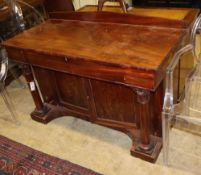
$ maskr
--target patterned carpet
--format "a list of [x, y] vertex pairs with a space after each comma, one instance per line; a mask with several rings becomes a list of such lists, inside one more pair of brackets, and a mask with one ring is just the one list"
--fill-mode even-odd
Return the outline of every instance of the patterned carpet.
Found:
[[7, 138], [0, 135], [0, 174], [3, 175], [57, 175], [55, 174], [61, 175], [59, 174], [66, 175], [98, 175], [98, 173], [93, 172], [93, 171], [72, 163], [43, 153], [13, 141]]

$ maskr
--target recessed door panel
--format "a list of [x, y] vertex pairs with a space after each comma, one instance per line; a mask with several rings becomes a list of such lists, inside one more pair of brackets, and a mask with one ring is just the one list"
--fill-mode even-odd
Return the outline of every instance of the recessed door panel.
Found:
[[95, 104], [97, 115], [97, 117], [102, 119], [106, 119], [124, 122], [135, 122], [135, 97], [134, 93], [131, 89], [124, 86], [119, 85], [110, 83], [108, 83], [101, 81], [91, 80], [92, 88]]
[[55, 73], [57, 84], [57, 89], [61, 103], [64, 103], [79, 107], [86, 108], [88, 108], [88, 98], [86, 90], [85, 85], [84, 79], [80, 77], [67, 74], [58, 72]]

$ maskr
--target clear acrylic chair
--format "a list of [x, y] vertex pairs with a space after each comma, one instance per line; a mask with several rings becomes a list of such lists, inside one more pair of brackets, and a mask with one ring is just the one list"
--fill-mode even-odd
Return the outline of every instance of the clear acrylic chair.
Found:
[[[26, 2], [21, 0], [4, 0], [2, 4], [2, 9], [4, 9], [4, 11], [0, 11], [0, 13], [6, 13], [7, 10], [9, 13], [8, 17], [0, 24], [2, 26], [0, 32], [0, 37], [4, 40], [8, 39], [16, 35], [21, 32], [30, 28], [44, 21], [46, 16], [46, 13], [44, 9], [43, 5], [40, 6], [36, 8], [40, 8], [40, 12], [34, 7]], [[19, 68], [17, 64], [13, 61], [9, 60], [9, 68], [8, 66], [9, 72], [9, 77], [13, 77], [8, 80], [14, 79], [12, 80], [16, 80], [18, 87], [25, 88], [26, 86], [20, 78], [19, 79], [20, 73]], [[10, 83], [10, 81], [6, 81], [6, 83]], [[22, 10], [23, 7], [23, 12]]]
[[5, 13], [9, 12], [7, 19], [4, 21], [7, 21], [2, 24], [5, 26], [1, 27], [5, 29], [2, 36], [2, 34], [1, 33], [1, 37], [4, 41], [5, 40], [16, 35], [17, 34], [34, 26], [39, 24], [45, 20], [44, 18], [46, 18], [46, 13], [43, 9], [43, 7], [41, 11], [39, 8], [39, 10], [34, 7], [25, 1], [21, 0], [3, 0], [3, 5], [2, 9], [5, 9], [1, 11], [0, 12]]
[[[7, 30], [8, 30], [4, 36], [4, 40], [12, 37], [23, 31], [32, 27], [44, 21], [43, 15], [42, 15], [32, 6], [26, 2], [19, 0], [4, 0], [5, 4], [10, 11], [10, 16], [8, 16], [8, 23]], [[9, 60], [5, 49], [0, 46], [0, 59], [1, 63], [0, 72], [0, 92], [3, 99], [7, 107], [11, 114], [12, 121], [13, 121], [17, 124], [19, 124], [17, 115], [15, 108], [11, 99], [6, 89], [5, 85], [5, 81], [7, 76], [8, 70], [12, 68], [14, 63]], [[25, 6], [28, 9], [32, 11], [31, 16], [30, 18], [30, 14], [27, 18], [27, 14], [24, 15], [22, 10], [21, 5]], [[13, 77], [19, 81], [18, 77], [14, 74], [13, 73]], [[24, 11], [27, 13], [27, 10]]]
[[[6, 37], [3, 38], [6, 39], [7, 39], [16, 35], [19, 33], [32, 27], [39, 24], [45, 20], [44, 17], [46, 17], [46, 13], [42, 8], [42, 12], [40, 13], [37, 9], [26, 2], [21, 0], [4, 0], [6, 4], [10, 10], [10, 16], [8, 28], [8, 33]], [[17, 77], [19, 77], [19, 73], [16, 73], [16, 63], [12, 61], [9, 60], [9, 72], [13, 77], [15, 79], [19, 86], [23, 88], [27, 86]], [[24, 11], [22, 11], [22, 5], [24, 9]]]
[[[201, 59], [200, 54], [201, 53], [197, 54], [196, 49], [196, 37], [199, 32], [200, 34], [201, 14], [196, 20], [192, 28], [191, 33], [190, 42], [174, 54], [172, 61], [167, 68], [166, 73], [166, 80], [164, 101], [163, 108], [162, 116], [163, 140], [163, 160], [165, 165], [170, 165], [170, 134], [170, 130], [175, 126], [176, 126], [184, 131], [190, 131], [191, 134], [196, 134], [199, 138], [201, 123]], [[180, 62], [188, 57], [185, 56], [185, 54], [191, 55], [191, 61], [195, 61], [195, 64], [192, 64], [192, 67], [189, 67], [184, 78], [183, 88], [181, 84], [178, 90], [179, 85], [175, 85], [175, 72], [178, 71], [177, 66], [182, 63]], [[201, 154], [193, 155], [197, 163], [201, 169]], [[171, 155], [179, 160], [175, 163], [179, 163], [179, 161], [184, 161], [182, 157], [174, 155]], [[188, 170], [188, 164], [190, 164], [190, 160], [183, 164]], [[182, 138], [176, 142], [183, 142], [180, 140], [184, 139], [185, 135], [182, 135]], [[190, 146], [186, 145], [182, 145], [183, 149]], [[182, 82], [181, 80], [182, 76], [179, 75], [180, 80], [178, 81]], [[186, 152], [182, 152], [182, 156], [186, 154]], [[200, 145], [197, 145], [201, 149]], [[178, 139], [177, 137], [173, 139]], [[196, 150], [190, 150], [195, 151]]]
[[0, 64], [1, 62], [0, 67], [1, 65], [0, 72], [0, 92], [3, 99], [7, 107], [11, 114], [11, 118], [13, 122], [14, 121], [16, 124], [20, 124], [19, 123], [17, 119], [18, 118], [17, 115], [15, 108], [11, 99], [6, 89], [5, 84], [5, 80], [7, 75], [8, 69], [8, 59], [7, 54], [5, 49], [0, 47]]

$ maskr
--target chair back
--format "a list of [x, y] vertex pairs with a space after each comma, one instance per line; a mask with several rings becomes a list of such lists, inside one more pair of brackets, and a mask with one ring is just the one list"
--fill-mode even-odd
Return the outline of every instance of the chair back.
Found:
[[0, 47], [0, 86], [4, 86], [4, 83], [7, 76], [8, 68], [8, 58], [7, 53], [5, 49], [5, 48]]
[[[21, 0], [4, 0], [6, 4], [9, 8], [8, 15], [9, 17], [2, 23], [4, 24], [3, 28], [5, 28], [3, 33], [1, 36], [4, 40], [14, 36], [19, 33], [25, 30], [42, 22], [44, 22], [44, 18], [42, 14], [34, 7], [25, 1]], [[10, 17], [9, 15], [10, 12]]]
[[[193, 55], [196, 61], [199, 62], [201, 61], [199, 57], [200, 57], [200, 53], [196, 54], [196, 46], [195, 48], [196, 44], [196, 38], [197, 34], [200, 34], [201, 36], [201, 14], [200, 14], [195, 21], [191, 30], [190, 41], [191, 45], [192, 43], [193, 49]], [[201, 40], [200, 43], [201, 45]]]
[[[189, 90], [191, 89], [188, 89], [189, 85], [189, 81], [195, 74], [195, 72], [197, 76], [200, 71], [198, 68], [200, 68], [200, 64], [199, 53], [197, 56], [196, 51], [196, 36], [199, 31], [200, 33], [201, 18], [201, 14], [200, 14], [195, 21], [192, 27], [190, 35], [190, 39], [189, 44], [183, 47], [175, 53], [172, 59], [172, 60], [167, 68], [166, 73], [166, 85], [164, 103], [163, 107], [163, 111], [170, 112], [170, 110], [173, 110], [174, 103], [178, 103], [178, 100], [181, 96], [176, 99], [175, 100], [176, 97], [174, 93], [174, 87], [178, 88], [179, 86], [180, 85], [176, 86], [174, 85], [175, 81], [174, 82], [175, 75], [175, 69], [177, 72], [176, 72], [178, 75], [179, 73], [178, 78], [182, 79], [181, 73], [184, 73], [180, 70], [177, 70], [176, 69], [179, 64], [180, 69], [181, 69], [182, 56], [190, 52], [192, 53], [191, 59], [191, 63], [194, 59], [196, 62], [196, 64], [192, 63], [192, 67], [189, 67], [185, 77], [184, 75], [183, 77], [185, 81], [183, 88], [184, 88], [182, 96], [186, 103], [187, 104], [189, 104], [188, 99], [189, 101]], [[178, 83], [180, 83], [182, 83], [180, 79]], [[177, 93], [180, 90], [176, 89]]]
[[[32, 6], [26, 2], [21, 0], [4, 0], [4, 1], [9, 8], [10, 12], [10, 17], [8, 17], [8, 26], [4, 25], [3, 27], [5, 27], [8, 31], [7, 30], [8, 33], [2, 37], [0, 37], [0, 41], [1, 43], [4, 38], [4, 40], [16, 35], [17, 34], [23, 31], [27, 28], [28, 28], [32, 27], [27, 25], [28, 23], [25, 18], [26, 15], [24, 15], [22, 10], [21, 5], [25, 6], [27, 10], [28, 9], [31, 9], [35, 16], [35, 18], [31, 17], [31, 20], [36, 20], [34, 24], [36, 24], [40, 23], [44, 21], [44, 19], [40, 13]], [[4, 85], [4, 82], [7, 76], [8, 68], [8, 58], [6, 50], [0, 45], [0, 82], [1, 86]], [[11, 62], [9, 60], [9, 66]]]
[[[201, 125], [201, 68], [201, 64], [199, 56], [201, 54], [196, 54], [196, 44], [197, 46], [196, 37], [198, 32], [200, 32], [201, 16], [200, 14], [195, 21], [193, 25], [191, 30], [189, 43], [183, 47], [175, 53], [172, 60], [167, 68], [166, 73], [166, 84], [162, 116], [163, 143], [163, 156], [164, 164], [169, 165], [170, 161], [169, 162], [170, 143], [169, 145], [170, 135], [170, 130], [174, 124], [180, 123], [178, 125], [189, 126]], [[192, 64], [192, 68], [188, 67], [186, 75], [182, 77], [183, 70], [181, 69], [182, 61], [186, 61], [187, 56], [183, 57], [183, 55], [188, 53], [191, 55], [191, 62], [186, 64]], [[179, 99], [175, 98], [174, 91], [176, 87], [177, 90], [181, 83], [181, 78], [184, 78], [182, 95]], [[175, 71], [179, 81], [175, 87], [174, 77], [175, 79]], [[191, 63], [195, 60], [196, 64]], [[192, 114], [196, 112], [196, 115]]]

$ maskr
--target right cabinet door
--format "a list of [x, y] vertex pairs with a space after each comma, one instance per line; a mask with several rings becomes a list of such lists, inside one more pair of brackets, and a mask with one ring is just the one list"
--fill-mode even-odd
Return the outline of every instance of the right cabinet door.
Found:
[[115, 121], [123, 123], [130, 123], [135, 124], [136, 122], [135, 107], [136, 107], [135, 102], [135, 95], [132, 89], [121, 85], [95, 80], [91, 80], [91, 83], [92, 89], [95, 105], [97, 115], [97, 119], [99, 120], [106, 121], [110, 120], [111, 121]]

